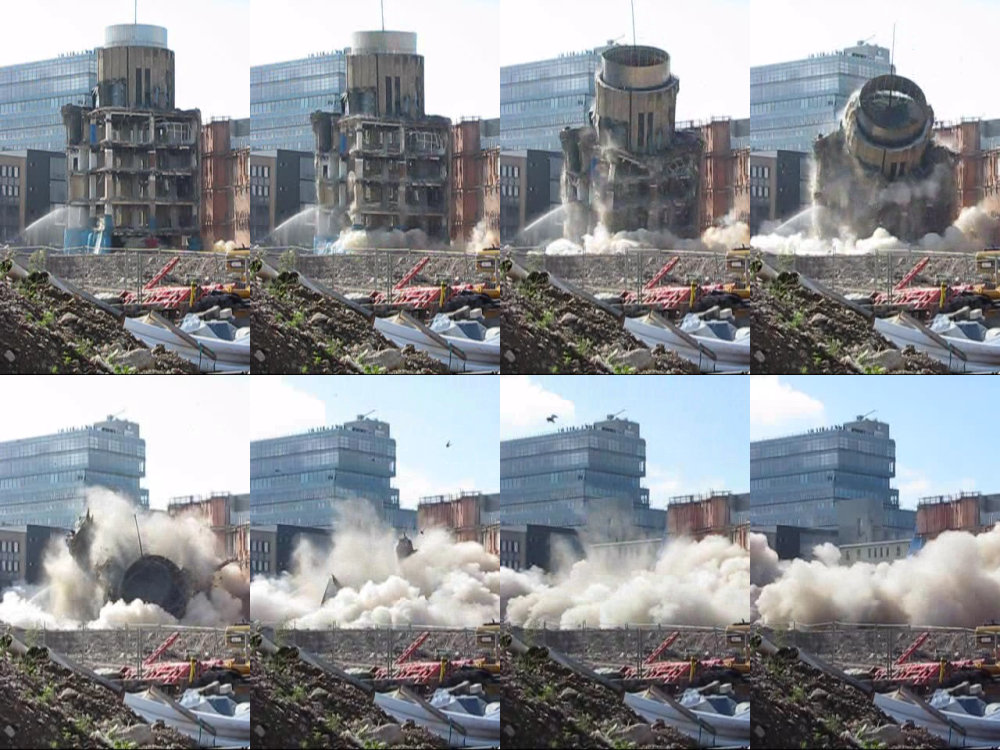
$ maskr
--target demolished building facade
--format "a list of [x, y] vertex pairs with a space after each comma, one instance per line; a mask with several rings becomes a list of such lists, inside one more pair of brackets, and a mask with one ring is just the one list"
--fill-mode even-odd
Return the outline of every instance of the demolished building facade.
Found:
[[180, 110], [175, 107], [175, 58], [168, 46], [166, 28], [129, 23], [106, 28], [105, 45], [97, 50], [98, 73], [93, 106], [65, 105], [62, 110], [67, 137], [68, 204], [70, 209], [65, 240], [65, 247], [143, 246], [153, 238], [169, 247], [200, 247], [200, 142], [201, 118], [199, 110]]
[[933, 136], [934, 114], [921, 89], [912, 81], [897, 75], [883, 75], [870, 80], [850, 98], [844, 112], [839, 131], [817, 139], [814, 148], [816, 168], [813, 201], [824, 209], [818, 216], [817, 229], [824, 236], [837, 236], [845, 230], [856, 236], [868, 237], [879, 227], [904, 240], [918, 240], [929, 232], [942, 233], [954, 219], [960, 204], [956, 199], [956, 155], [935, 141]]
[[679, 236], [694, 237], [699, 229], [699, 173], [704, 143], [696, 130], [675, 130], [675, 117], [679, 80], [670, 73], [670, 56], [659, 48], [644, 46], [615, 46], [603, 51], [595, 83], [595, 98], [588, 126], [564, 129], [560, 135], [564, 158], [562, 192], [567, 211], [564, 234], [575, 241], [601, 224], [610, 232], [640, 229], [667, 230]]
[[343, 114], [316, 111], [311, 118], [316, 144], [315, 156], [318, 215], [316, 232], [318, 240], [334, 240], [342, 229], [353, 227], [367, 230], [420, 229], [432, 239], [447, 242], [450, 229], [450, 196], [451, 122], [447, 117], [426, 115], [424, 96], [424, 58], [416, 52], [416, 35], [411, 32], [355, 32], [352, 47], [346, 58], [346, 91], [342, 96]]

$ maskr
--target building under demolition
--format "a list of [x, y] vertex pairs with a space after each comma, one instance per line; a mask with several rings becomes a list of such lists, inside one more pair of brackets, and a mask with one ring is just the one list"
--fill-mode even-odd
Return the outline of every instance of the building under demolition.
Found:
[[922, 91], [914, 82], [897, 75], [881, 75], [870, 80], [848, 100], [839, 131], [818, 139], [814, 146], [816, 168], [814, 202], [826, 209], [818, 215], [817, 228], [823, 236], [839, 236], [845, 229], [856, 236], [868, 237], [880, 226], [900, 239], [917, 240], [929, 232], [942, 233], [954, 219], [957, 209], [955, 178], [956, 155], [933, 140], [934, 114]]
[[420, 229], [430, 237], [447, 243], [450, 226], [450, 181], [449, 176], [451, 125], [449, 118], [424, 114], [424, 58], [416, 53], [416, 34], [411, 32], [373, 31], [354, 33], [352, 48], [346, 57], [346, 91], [342, 96], [343, 114], [317, 111], [311, 117], [316, 143], [316, 181], [319, 210], [316, 233], [318, 243], [335, 239], [342, 229], [353, 227], [367, 230]]
[[199, 152], [201, 121], [199, 110], [178, 110], [175, 106], [175, 63], [173, 51], [167, 47], [167, 29], [149, 25], [129, 24], [106, 27], [105, 46], [97, 50], [98, 75], [91, 108], [68, 103], [62, 110], [67, 137], [68, 213], [65, 247], [122, 247], [160, 244], [173, 247], [200, 247], [200, 163]]
[[699, 229], [698, 211], [699, 173], [703, 144], [696, 130], [675, 130], [675, 114], [679, 80], [670, 73], [670, 56], [661, 49], [644, 46], [617, 46], [604, 50], [596, 77], [594, 103], [590, 113], [591, 124], [580, 128], [565, 128], [560, 135], [564, 156], [562, 194], [567, 213], [564, 235], [576, 241], [602, 223], [611, 233], [623, 230], [667, 230], [679, 236], [696, 236]]

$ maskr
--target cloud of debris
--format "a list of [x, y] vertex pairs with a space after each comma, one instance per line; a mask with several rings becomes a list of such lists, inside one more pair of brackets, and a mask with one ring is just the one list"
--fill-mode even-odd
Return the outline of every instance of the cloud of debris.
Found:
[[555, 239], [546, 246], [545, 253], [551, 255], [565, 255], [619, 253], [639, 248], [723, 252], [747, 243], [750, 238], [748, 225], [744, 222], [732, 220], [707, 229], [699, 239], [680, 239], [667, 230], [652, 231], [643, 229], [610, 233], [603, 224], [598, 224], [592, 234], [584, 234], [581, 245], [567, 238]]
[[[288, 623], [301, 628], [325, 628], [335, 624], [343, 627], [400, 624], [455, 626], [475, 626], [499, 618], [499, 559], [476, 542], [455, 542], [446, 530], [433, 529], [416, 536], [414, 553], [403, 559], [396, 558], [397, 535], [380, 523], [368, 512], [356, 507], [341, 514], [328, 551], [302, 539], [294, 550], [292, 572], [270, 578], [256, 577], [251, 584], [251, 617], [269, 624]], [[331, 594], [324, 603], [324, 592]], [[331, 575], [336, 579], [331, 589]]]
[[[222, 567], [223, 560], [216, 554], [215, 537], [206, 522], [191, 516], [172, 517], [162, 513], [141, 513], [134, 519], [136, 510], [129, 501], [107, 490], [95, 490], [88, 493], [87, 509], [92, 519], [88, 542], [75, 557], [69, 543], [62, 539], [51, 542], [44, 556], [45, 583], [41, 586], [15, 588], [5, 592], [0, 605], [0, 620], [21, 627], [77, 628], [82, 627], [100, 628], [142, 623], [178, 623], [196, 625], [220, 625], [238, 621], [241, 611], [241, 595], [246, 595], [246, 583], [234, 563]], [[128, 602], [112, 595], [123, 574], [141, 557], [135, 521], [142, 540], [142, 556], [164, 556], [182, 570], [193, 594], [180, 621], [160, 606], [137, 599]]]
[[520, 572], [503, 568], [501, 593], [508, 619], [512, 624], [533, 627], [543, 625], [573, 628], [582, 626], [615, 627], [630, 624], [722, 625], [746, 619], [749, 614], [750, 555], [739, 546], [720, 536], [709, 536], [702, 540], [678, 539], [667, 544], [652, 565], [644, 567], [624, 560], [592, 556], [574, 563], [567, 569], [546, 573], [536, 568]]
[[838, 621], [866, 623], [905, 623], [917, 625], [971, 627], [1000, 618], [1000, 527], [999, 523], [991, 532], [976, 535], [966, 532], [944, 532], [914, 555], [890, 562], [841, 564], [839, 551], [827, 544], [813, 552], [817, 559], [777, 563], [776, 555], [758, 540], [751, 542], [755, 583], [760, 582], [754, 607], [762, 623], [776, 625], [792, 622], [811, 623]]

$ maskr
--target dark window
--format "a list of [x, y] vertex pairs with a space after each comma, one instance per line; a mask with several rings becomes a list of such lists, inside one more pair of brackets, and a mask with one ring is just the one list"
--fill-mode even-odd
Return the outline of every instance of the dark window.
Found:
[[395, 112], [397, 115], [400, 114], [401, 109], [400, 92], [400, 79], [397, 75], [395, 78], [395, 98], [394, 102], [395, 106]]
[[392, 110], [392, 78], [389, 76], [385, 76], [385, 85], [386, 89], [385, 94], [385, 114], [391, 114]]
[[645, 123], [645, 114], [640, 112], [638, 115], [638, 138], [637, 145], [640, 149], [644, 147], [644, 143], [645, 129], [644, 125]]
[[135, 95], [134, 99], [136, 107], [141, 107], [143, 99], [142, 96], [142, 68], [135, 68]]
[[146, 67], [145, 71], [145, 102], [147, 107], [151, 105], [151, 76], [150, 69]]

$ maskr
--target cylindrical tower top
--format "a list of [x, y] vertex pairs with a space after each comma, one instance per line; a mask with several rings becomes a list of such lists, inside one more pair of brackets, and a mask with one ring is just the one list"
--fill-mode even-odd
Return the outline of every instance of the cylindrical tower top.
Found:
[[398, 31], [361, 31], [353, 33], [351, 54], [382, 53], [417, 54], [416, 37], [416, 32]]
[[601, 79], [609, 86], [624, 89], [653, 89], [664, 85], [670, 80], [670, 58], [668, 53], [658, 48], [647, 46], [615, 46], [605, 51], [602, 55]]
[[163, 27], [143, 24], [121, 24], [105, 27], [105, 48], [131, 46], [150, 47], [167, 49], [167, 29]]

